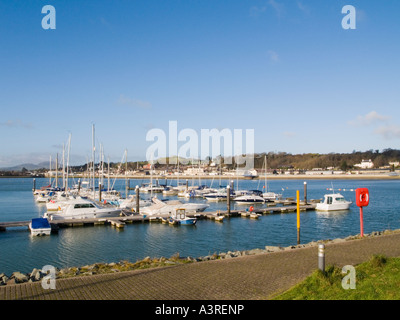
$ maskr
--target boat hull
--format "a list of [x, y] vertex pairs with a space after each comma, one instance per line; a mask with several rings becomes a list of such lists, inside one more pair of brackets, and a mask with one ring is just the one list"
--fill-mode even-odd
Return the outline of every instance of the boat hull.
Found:
[[316, 209], [318, 211], [338, 211], [349, 210], [351, 203], [347, 204], [338, 204], [332, 205], [321, 203], [322, 204], [317, 204]]
[[120, 216], [121, 210], [114, 210], [110, 211], [100, 211], [89, 213], [74, 214], [62, 213], [48, 213], [47, 215], [50, 219], [51, 220], [58, 220], [79, 219], [90, 219], [105, 218], [118, 217]]

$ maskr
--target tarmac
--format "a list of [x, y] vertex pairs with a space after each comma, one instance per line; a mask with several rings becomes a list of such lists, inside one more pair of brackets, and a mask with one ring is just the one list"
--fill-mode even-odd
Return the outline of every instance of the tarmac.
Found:
[[[173, 266], [96, 275], [57, 279], [55, 289], [44, 289], [41, 282], [35, 282], [0, 286], [0, 300], [268, 300], [289, 289], [303, 280], [318, 268], [318, 246], [306, 246], [306, 247], [248, 256], [183, 264]], [[325, 247], [326, 266], [333, 265], [340, 267], [347, 265], [357, 265], [370, 259], [373, 254], [380, 254], [390, 257], [400, 257], [400, 232], [393, 232], [377, 236], [370, 236], [359, 239], [327, 243]]]

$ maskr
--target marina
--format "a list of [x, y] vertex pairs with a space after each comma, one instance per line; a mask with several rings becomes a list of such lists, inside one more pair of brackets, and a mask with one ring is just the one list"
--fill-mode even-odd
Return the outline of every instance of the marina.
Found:
[[[253, 205], [241, 204], [231, 201], [229, 208], [227, 201], [209, 201], [203, 198], [181, 198], [176, 195], [165, 195], [157, 192], [157, 198], [161, 201], [179, 201], [184, 204], [208, 205], [205, 211], [185, 214], [196, 219], [196, 223], [192, 226], [169, 225], [163, 221], [171, 214], [139, 214], [135, 212], [136, 201], [134, 188], [129, 190], [129, 197], [134, 207], [124, 208], [125, 215], [114, 217], [77, 219], [49, 220], [52, 227], [52, 235], [40, 237], [29, 235], [29, 223], [35, 218], [42, 217], [47, 210], [46, 204], [35, 202], [32, 190], [32, 179], [0, 179], [0, 203], [2, 207], [0, 214], [0, 242], [2, 249], [0, 256], [0, 271], [8, 273], [18, 270], [29, 272], [34, 268], [49, 264], [61, 268], [99, 262], [135, 261], [147, 256], [156, 257], [171, 256], [179, 252], [181, 256], [202, 256], [214, 253], [259, 248], [269, 245], [274, 246], [286, 246], [296, 244], [296, 214], [297, 208], [295, 198], [296, 190], [300, 190], [301, 236], [302, 243], [323, 239], [330, 239], [359, 234], [359, 210], [353, 203], [347, 211], [331, 212], [319, 212], [315, 210], [317, 202], [322, 200], [332, 182], [328, 180], [308, 181], [307, 192], [307, 205], [304, 201], [303, 180], [279, 180], [269, 181], [269, 190], [282, 193], [282, 197], [278, 200]], [[366, 233], [374, 231], [400, 228], [400, 216], [397, 209], [397, 199], [398, 181], [394, 180], [379, 181], [373, 180], [344, 180], [334, 182], [335, 190], [340, 188], [348, 190], [358, 187], [368, 187], [371, 192], [371, 203], [364, 213]], [[233, 189], [255, 190], [260, 184], [255, 180], [244, 180]], [[125, 179], [116, 179], [115, 190], [124, 195], [126, 184]], [[48, 185], [48, 179], [36, 179], [37, 189]], [[354, 201], [354, 191], [342, 191], [345, 198]], [[140, 193], [143, 203], [149, 200], [150, 194]], [[131, 180], [131, 186], [141, 185], [142, 180]], [[210, 186], [212, 181], [204, 179], [201, 183]], [[229, 179], [222, 182], [229, 185]], [[174, 180], [169, 184], [174, 186]]]

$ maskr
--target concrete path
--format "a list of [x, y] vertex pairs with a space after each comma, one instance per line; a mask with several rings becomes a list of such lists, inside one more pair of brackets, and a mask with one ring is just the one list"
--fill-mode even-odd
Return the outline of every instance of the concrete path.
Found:
[[[180, 265], [169, 267], [130, 271], [118, 273], [76, 277], [56, 280], [56, 289], [43, 289], [40, 282], [4, 286], [0, 287], [0, 300], [32, 299], [37, 300], [210, 300], [256, 300], [269, 299], [275, 295], [284, 291], [303, 280], [313, 272], [318, 267], [317, 246], [264, 254]], [[360, 240], [355, 240], [326, 244], [326, 265], [334, 264], [339, 267], [346, 265], [355, 265], [368, 260], [374, 254], [382, 254], [387, 256], [396, 257], [400, 256], [400, 233], [370, 237]]]

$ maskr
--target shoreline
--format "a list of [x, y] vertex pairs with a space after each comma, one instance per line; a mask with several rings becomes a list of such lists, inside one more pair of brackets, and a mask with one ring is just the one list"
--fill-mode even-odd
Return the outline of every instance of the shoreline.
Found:
[[[336, 244], [342, 242], [367, 239], [373, 237], [377, 237], [400, 233], [400, 229], [393, 230], [373, 231], [369, 234], [365, 234], [362, 239], [359, 234], [355, 235], [351, 235], [344, 238], [328, 239], [323, 239], [303, 244], [290, 245], [286, 247], [274, 246], [270, 246], [266, 245], [264, 249], [258, 248], [247, 250], [242, 250], [215, 253], [205, 256], [196, 258], [190, 257], [180, 257], [179, 252], [169, 258], [163, 257], [156, 257], [152, 258], [149, 256], [135, 262], [131, 262], [127, 260], [122, 260], [119, 262], [110, 262], [112, 263], [99, 262], [89, 265], [78, 267], [67, 267], [60, 269], [55, 267], [55, 279], [61, 279], [90, 276], [101, 274], [106, 274], [138, 270], [160, 268], [190, 263], [198, 263], [206, 261], [230, 259], [262, 254], [268, 254], [277, 252], [288, 251], [305, 248], [316, 247], [320, 244]], [[48, 273], [43, 273], [41, 269], [34, 268], [31, 273], [22, 273], [18, 271], [13, 272], [9, 277], [4, 273], [0, 273], [0, 287], [4, 286], [20, 284], [30, 282], [40, 282]]]
[[[268, 175], [266, 180], [400, 180], [400, 175], [378, 174], [364, 174], [316, 174], [312, 175], [298, 174], [287, 174]], [[178, 177], [173, 175], [169, 176], [160, 176], [152, 176], [153, 180], [187, 180], [191, 179], [210, 180], [237, 180], [235, 179], [244, 180], [262, 180], [266, 178], [263, 176], [253, 177], [255, 178], [239, 176], [240, 177], [223, 175], [221, 176], [217, 175], [213, 176], [207, 175], [187, 175]], [[126, 176], [122, 175], [120, 176], [111, 176], [110, 179], [124, 179], [147, 180], [151, 179], [150, 175], [132, 175]], [[48, 179], [48, 177], [20, 176], [0, 176], [0, 178], [29, 178], [34, 179], [39, 178]], [[71, 175], [68, 177], [77, 179], [82, 178], [88, 178], [77, 175]], [[107, 180], [107, 177], [103, 178]]]

